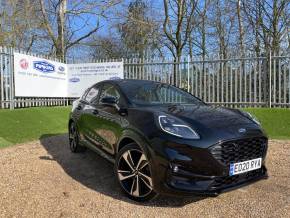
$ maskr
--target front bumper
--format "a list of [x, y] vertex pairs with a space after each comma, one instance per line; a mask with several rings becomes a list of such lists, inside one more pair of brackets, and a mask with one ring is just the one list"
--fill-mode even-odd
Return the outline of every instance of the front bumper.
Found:
[[261, 169], [246, 173], [234, 176], [227, 176], [223, 177], [213, 176], [207, 178], [198, 176], [190, 177], [186, 176], [181, 173], [177, 174], [173, 173], [172, 172], [168, 173], [168, 179], [164, 185], [163, 194], [187, 196], [195, 195], [216, 196], [221, 193], [242, 187], [262, 179], [268, 179], [267, 169], [264, 165]]
[[229, 165], [223, 163], [212, 154], [210, 150], [212, 146], [202, 148], [186, 144], [180, 141], [176, 142], [168, 141], [163, 142], [159, 141], [158, 144], [161, 145], [155, 154], [151, 161], [154, 187], [155, 191], [161, 194], [170, 195], [175, 195], [187, 196], [198, 195], [215, 196], [223, 192], [238, 188], [249, 184], [259, 180], [268, 178], [267, 170], [265, 165], [266, 149], [264, 154], [262, 157], [262, 166], [260, 169], [233, 176], [229, 176]]

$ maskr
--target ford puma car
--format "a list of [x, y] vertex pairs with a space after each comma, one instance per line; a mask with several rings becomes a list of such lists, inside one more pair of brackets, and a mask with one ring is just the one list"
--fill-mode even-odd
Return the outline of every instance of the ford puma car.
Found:
[[230, 109], [210, 106], [188, 93], [173, 86], [157, 82], [137, 80], [114, 80], [100, 82], [87, 89], [81, 98], [74, 102], [69, 121], [69, 144], [72, 152], [79, 152], [89, 148], [114, 163], [114, 171], [121, 188], [128, 197], [137, 201], [149, 200], [159, 194], [179, 195], [183, 196], [202, 195], [214, 196], [224, 191], [239, 187], [267, 177], [265, 162], [267, 147], [267, 138], [258, 121], [250, 114], [237, 109]]

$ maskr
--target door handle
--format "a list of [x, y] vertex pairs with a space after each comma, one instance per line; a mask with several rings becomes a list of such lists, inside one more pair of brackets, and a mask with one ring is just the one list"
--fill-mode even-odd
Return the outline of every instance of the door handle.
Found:
[[97, 115], [99, 113], [98, 110], [95, 109], [91, 112], [95, 115]]

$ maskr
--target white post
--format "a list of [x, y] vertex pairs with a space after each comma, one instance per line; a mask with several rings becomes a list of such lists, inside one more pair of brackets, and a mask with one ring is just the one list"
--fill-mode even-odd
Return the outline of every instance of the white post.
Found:
[[8, 69], [10, 70], [9, 74], [10, 78], [10, 82], [9, 86], [10, 90], [9, 89], [10, 95], [10, 109], [13, 110], [14, 108], [14, 99], [15, 101], [14, 94], [14, 50], [13, 48], [9, 48], [11, 49], [7, 50], [9, 54], [9, 67]]

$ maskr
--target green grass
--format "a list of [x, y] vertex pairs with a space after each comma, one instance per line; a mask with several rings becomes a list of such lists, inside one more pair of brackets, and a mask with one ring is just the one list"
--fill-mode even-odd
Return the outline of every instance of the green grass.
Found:
[[[31, 108], [11, 110], [0, 110], [0, 148], [16, 144], [35, 140], [47, 136], [57, 134], [62, 134], [67, 132], [67, 124], [69, 113], [71, 109], [70, 107], [44, 107], [42, 108]], [[255, 115], [261, 122], [263, 127], [266, 131], [271, 139], [290, 139], [290, 109], [278, 109], [256, 108], [249, 108], [245, 110]]]
[[46, 135], [62, 134], [67, 132], [67, 125], [69, 113], [71, 109], [70, 107], [45, 107], [41, 108], [30, 108], [11, 110], [0, 110], [0, 148], [9, 146], [14, 144], [26, 142], [38, 139]]
[[274, 108], [248, 108], [244, 110], [247, 111], [251, 113], [257, 117], [266, 131], [268, 135], [271, 139], [290, 139], [290, 109]]

